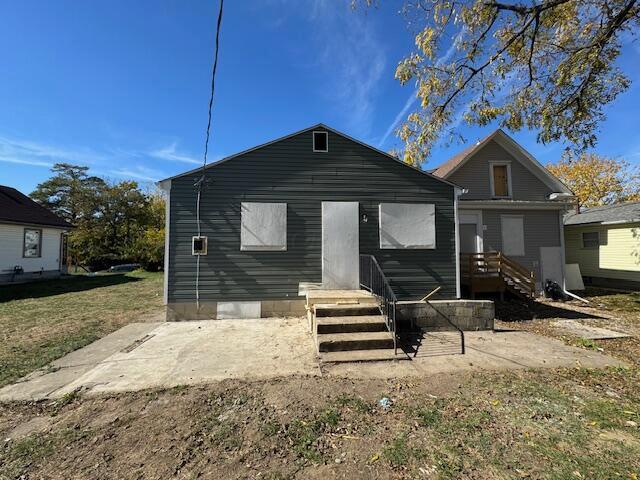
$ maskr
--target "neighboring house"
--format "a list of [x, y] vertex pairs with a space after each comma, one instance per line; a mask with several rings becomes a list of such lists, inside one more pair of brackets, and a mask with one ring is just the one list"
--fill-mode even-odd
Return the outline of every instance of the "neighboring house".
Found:
[[640, 201], [620, 204], [589, 208], [580, 213], [570, 213], [565, 218], [565, 230], [567, 263], [578, 263], [584, 280], [588, 284], [629, 288], [640, 288]]
[[0, 186], [0, 282], [22, 281], [37, 278], [58, 276], [64, 270], [63, 259], [64, 234], [73, 227], [63, 219], [48, 210], [13, 188], [5, 186]]
[[[320, 124], [228, 157], [207, 166], [158, 182], [167, 195], [165, 275], [165, 299], [168, 319], [261, 317], [288, 314], [304, 314], [304, 293], [306, 288], [360, 289], [359, 258], [362, 253], [375, 256], [399, 299], [417, 299], [440, 286], [440, 298], [459, 297], [456, 207], [456, 195], [462, 192], [453, 183], [412, 167], [385, 153]], [[200, 228], [197, 221], [197, 185], [200, 181], [203, 185], [200, 201]]]
[[[471, 288], [469, 270], [479, 273], [474, 278], [479, 283], [473, 287], [477, 291], [489, 291], [504, 288], [524, 286], [528, 281], [526, 277], [533, 275], [537, 293], [543, 288], [544, 281], [548, 279], [556, 281], [562, 286], [564, 281], [563, 215], [568, 207], [568, 200], [573, 198], [572, 192], [508, 135], [500, 129], [456, 155], [434, 170], [433, 174], [463, 187], [467, 191], [459, 198], [460, 250], [462, 254], [493, 252], [501, 253], [470, 256], [464, 256], [462, 261], [463, 281]], [[506, 285], [499, 281], [496, 266], [502, 257], [506, 257], [501, 272], [512, 273], [514, 285]], [[490, 284], [493, 277], [499, 284]]]

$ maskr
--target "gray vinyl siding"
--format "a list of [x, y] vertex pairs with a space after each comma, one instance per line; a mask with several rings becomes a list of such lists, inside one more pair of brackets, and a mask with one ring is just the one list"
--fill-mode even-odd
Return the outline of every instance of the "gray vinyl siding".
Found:
[[482, 211], [483, 223], [486, 227], [483, 233], [483, 243], [485, 251], [502, 251], [501, 215], [523, 215], [525, 250], [525, 256], [516, 256], [510, 257], [535, 273], [538, 284], [541, 278], [540, 259], [540, 247], [561, 247], [559, 215], [558, 210], [500, 210], [486, 209]]
[[[208, 255], [201, 257], [200, 296], [202, 301], [235, 301], [297, 298], [299, 282], [321, 282], [321, 201], [356, 201], [360, 203], [360, 215], [367, 214], [368, 222], [360, 222], [360, 252], [375, 255], [399, 297], [405, 299], [418, 298], [442, 284], [441, 298], [455, 298], [456, 284], [455, 260], [454, 187], [416, 171], [345, 137], [329, 132], [329, 153], [312, 153], [312, 133], [308, 131], [247, 153], [208, 169], [206, 186], [201, 201], [202, 234], [209, 236]], [[194, 185], [199, 173], [172, 179], [170, 199], [170, 234], [168, 299], [170, 303], [195, 301], [196, 259], [191, 254], [191, 237], [196, 234], [196, 198]], [[436, 205], [437, 248], [433, 250], [379, 250], [378, 207], [380, 202], [432, 203]], [[240, 251], [240, 202], [287, 202], [287, 250], [266, 252]]]
[[511, 161], [512, 200], [542, 201], [547, 199], [552, 190], [519, 161], [495, 141], [491, 140], [470, 159], [446, 179], [468, 190], [469, 191], [460, 198], [466, 200], [486, 200], [493, 199], [490, 184], [490, 162]]

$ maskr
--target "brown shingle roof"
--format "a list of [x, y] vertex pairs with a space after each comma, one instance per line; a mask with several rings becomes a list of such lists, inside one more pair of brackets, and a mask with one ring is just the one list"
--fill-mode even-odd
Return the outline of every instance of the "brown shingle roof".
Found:
[[449, 159], [432, 171], [433, 175], [444, 178], [478, 148], [481, 146], [496, 134], [500, 130], [498, 129], [493, 132], [482, 139], [471, 145]]
[[14, 188], [0, 185], [0, 223], [14, 223], [35, 225], [50, 226], [64, 228], [71, 228], [73, 226], [60, 217], [34, 201]]

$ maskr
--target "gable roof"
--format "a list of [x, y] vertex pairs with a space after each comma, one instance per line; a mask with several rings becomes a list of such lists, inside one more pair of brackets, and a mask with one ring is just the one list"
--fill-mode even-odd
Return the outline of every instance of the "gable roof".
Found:
[[481, 149], [491, 141], [495, 141], [517, 159], [529, 170], [545, 184], [557, 192], [562, 193], [572, 194], [571, 190], [552, 174], [543, 166], [528, 152], [511, 137], [501, 129], [498, 129], [457, 154], [433, 170], [433, 174], [442, 178], [447, 178], [460, 168], [468, 161]]
[[0, 223], [13, 223], [48, 226], [63, 228], [74, 228], [67, 221], [55, 214], [12, 187], [4, 186], [0, 185]]
[[[436, 175], [408, 164], [393, 156], [368, 144], [353, 138], [341, 132], [331, 128], [321, 123], [312, 126], [281, 137], [231, 155], [206, 165], [206, 169], [212, 168], [241, 156], [248, 153], [290, 138], [300, 134], [318, 129], [323, 129], [327, 131], [340, 136], [380, 154], [393, 161], [433, 179], [456, 188], [462, 188], [456, 184]], [[201, 171], [203, 167], [199, 167], [191, 170], [156, 182], [159, 186], [165, 182]]]
[[595, 224], [610, 224], [623, 223], [640, 222], [640, 202], [629, 202], [617, 204], [589, 208], [580, 213], [572, 213], [565, 216], [564, 225], [570, 225]]

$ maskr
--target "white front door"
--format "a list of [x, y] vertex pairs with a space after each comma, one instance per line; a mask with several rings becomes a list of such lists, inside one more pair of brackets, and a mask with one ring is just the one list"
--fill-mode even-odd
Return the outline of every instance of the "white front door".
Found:
[[324, 289], [359, 289], [359, 202], [322, 202], [322, 281]]

